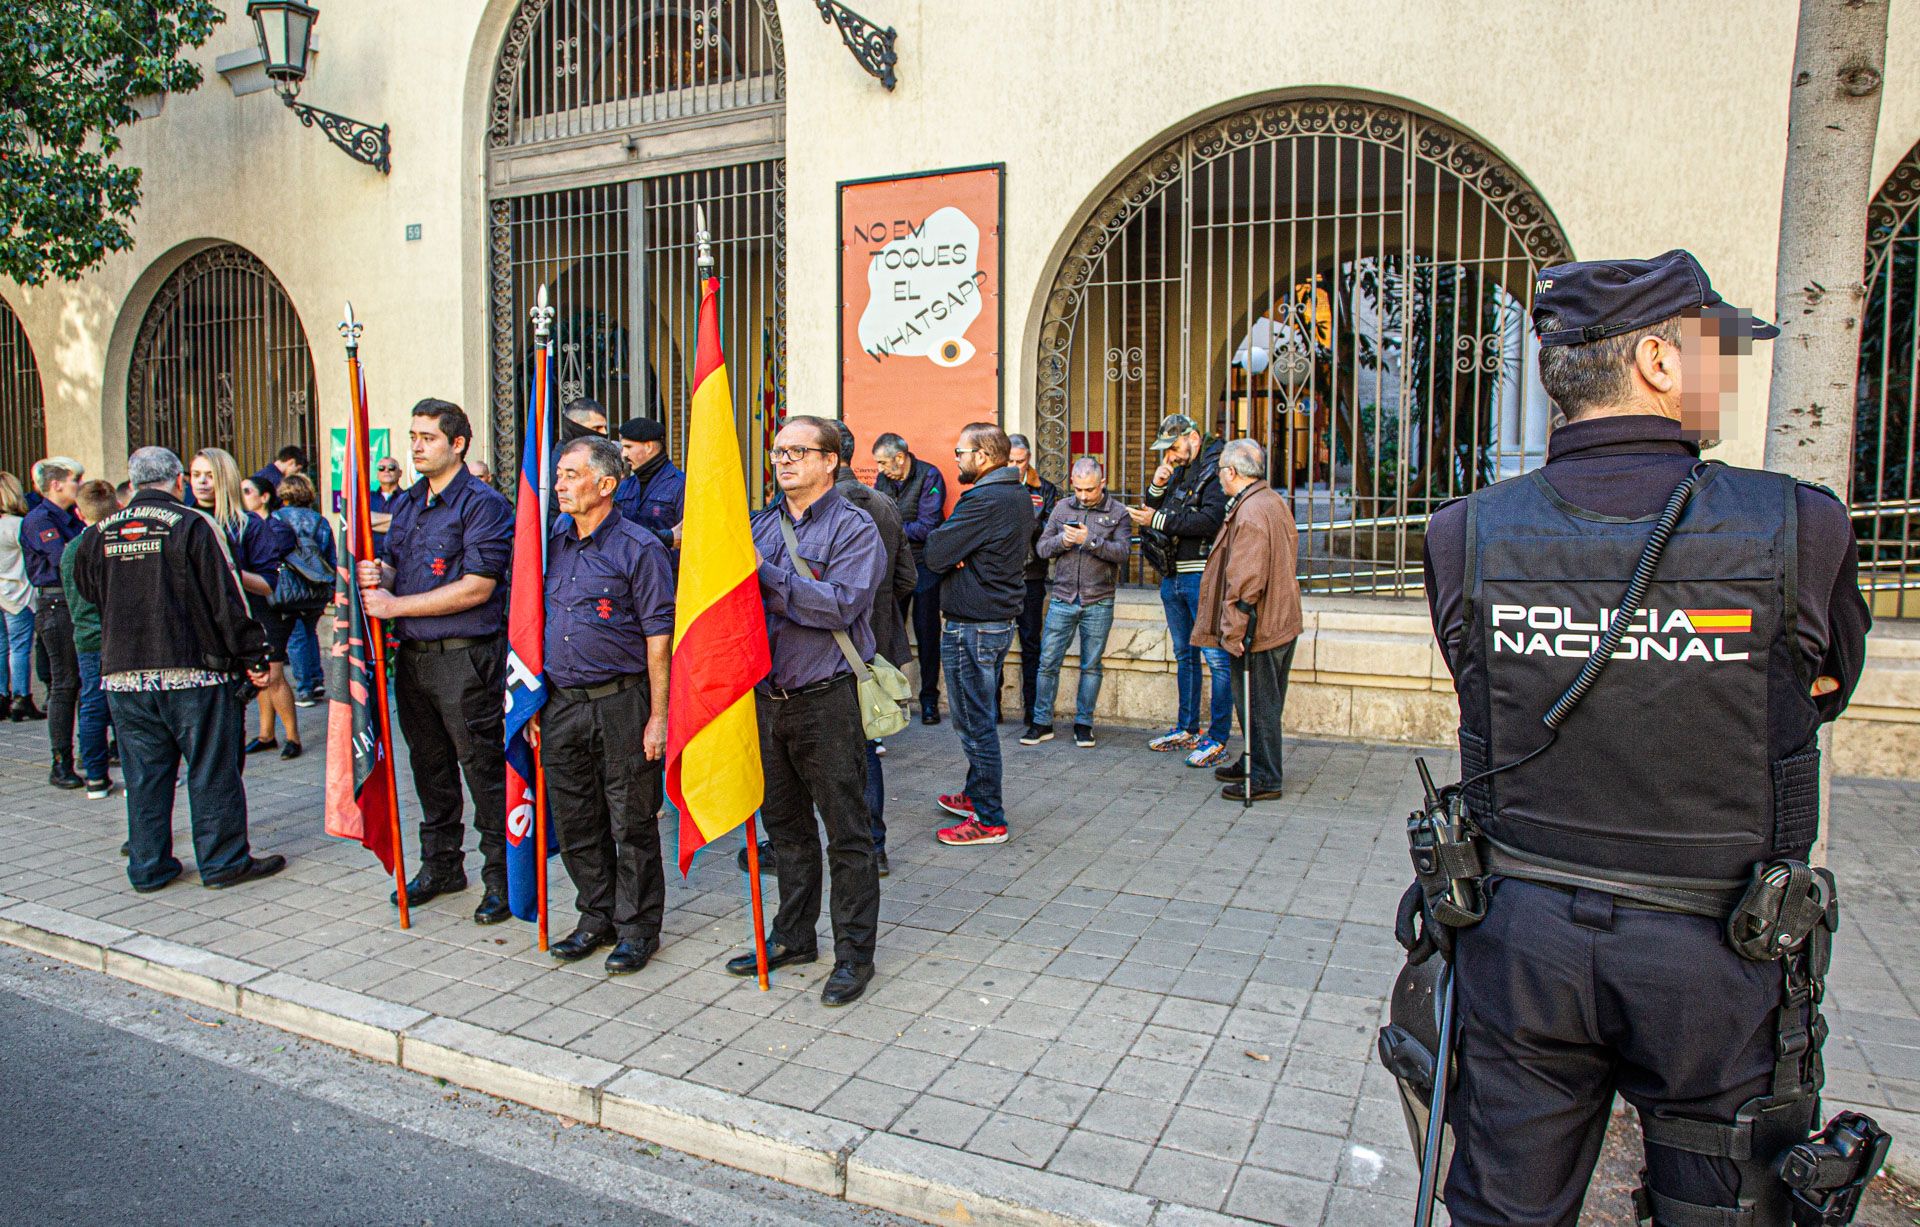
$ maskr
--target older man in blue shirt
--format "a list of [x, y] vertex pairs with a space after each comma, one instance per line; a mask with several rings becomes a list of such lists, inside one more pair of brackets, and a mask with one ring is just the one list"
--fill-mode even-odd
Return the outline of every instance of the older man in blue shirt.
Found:
[[394, 501], [382, 560], [359, 564], [367, 615], [389, 620], [398, 645], [396, 698], [421, 807], [421, 869], [407, 888], [410, 904], [466, 888], [461, 774], [474, 800], [474, 825], [479, 835], [485, 896], [473, 915], [477, 924], [495, 924], [508, 918], [505, 848], [504, 641], [515, 510], [503, 495], [471, 476], [464, 465], [473, 430], [463, 410], [448, 402], [427, 398], [414, 407], [410, 430], [413, 466], [423, 477]]
[[50, 458], [34, 466], [34, 481], [43, 499], [26, 514], [20, 530], [20, 544], [28, 579], [35, 592], [35, 629], [48, 663], [48, 730], [51, 752], [50, 785], [69, 790], [82, 788], [85, 782], [73, 771], [73, 738], [79, 689], [79, 669], [70, 610], [58, 567], [67, 543], [83, 531], [84, 525], [74, 509], [84, 470], [62, 458]]
[[620, 515], [612, 500], [624, 466], [619, 449], [609, 440], [581, 438], [562, 447], [554, 485], [561, 514], [548, 541], [544, 659], [549, 698], [541, 717], [547, 788], [564, 864], [578, 891], [576, 932], [551, 947], [551, 955], [572, 962], [617, 942], [605, 965], [609, 975], [637, 972], [658, 949], [666, 894], [657, 819], [663, 790], [670, 643], [674, 620], [674, 582], [667, 550], [654, 535]]
[[[780, 430], [771, 453], [783, 500], [755, 514], [752, 527], [771, 652], [771, 674], [755, 691], [766, 789], [761, 812], [774, 852], [780, 899], [769, 940], [769, 968], [814, 961], [821, 900], [820, 843], [813, 812], [826, 827], [836, 963], [822, 990], [822, 1004], [839, 1007], [859, 997], [872, 977], [880, 893], [869, 815], [865, 799], [866, 743], [849, 654], [870, 661], [876, 648], [870, 624], [872, 604], [887, 578], [884, 544], [871, 518], [833, 487], [840, 455], [838, 430], [829, 419], [796, 415]], [[755, 975], [756, 957], [750, 952], [727, 962], [731, 974]]]

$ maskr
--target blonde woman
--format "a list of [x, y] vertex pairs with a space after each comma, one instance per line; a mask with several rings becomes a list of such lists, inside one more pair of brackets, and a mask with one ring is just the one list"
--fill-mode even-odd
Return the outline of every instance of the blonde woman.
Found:
[[4, 613], [7, 655], [6, 685], [0, 715], [15, 721], [46, 718], [35, 706], [30, 692], [35, 621], [32, 605], [32, 588], [27, 578], [20, 540], [21, 527], [28, 509], [20, 479], [9, 472], [0, 472], [0, 612]]
[[243, 495], [240, 468], [231, 454], [220, 448], [205, 448], [195, 454], [188, 473], [190, 491], [196, 504], [216, 521], [225, 535], [253, 617], [266, 628], [270, 646], [268, 684], [260, 690], [267, 703], [268, 734], [247, 743], [244, 752], [250, 754], [280, 746], [272, 736], [271, 719], [282, 712], [275, 689], [285, 692], [284, 722], [289, 735], [281, 757], [294, 759], [302, 752], [290, 688], [284, 676], [286, 633], [283, 625], [276, 639], [275, 625], [285, 621], [269, 604], [280, 565], [293, 548], [292, 534], [269, 518], [249, 512]]

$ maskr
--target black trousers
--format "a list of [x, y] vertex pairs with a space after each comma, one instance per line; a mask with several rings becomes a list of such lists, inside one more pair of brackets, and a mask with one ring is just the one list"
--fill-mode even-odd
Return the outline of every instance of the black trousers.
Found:
[[[1283, 784], [1283, 715], [1296, 640], [1271, 649], [1233, 658], [1230, 672], [1234, 705], [1246, 740], [1253, 791], [1280, 790]], [[1251, 712], [1247, 691], [1251, 681]]]
[[659, 939], [664, 908], [665, 884], [657, 817], [662, 805], [664, 763], [645, 758], [642, 736], [651, 711], [648, 685], [643, 682], [619, 693], [592, 700], [570, 699], [555, 691], [542, 712], [542, 753], [548, 800], [565, 867], [576, 888], [581, 929], [598, 933], [613, 932], [620, 938]]
[[1035, 702], [1040, 653], [1050, 586], [1049, 581], [1029, 577], [1025, 581], [1022, 607], [1016, 622], [1016, 627], [1021, 656], [1020, 663], [1024, 721], [1031, 724]]
[[[1519, 1223], [1574, 1227], [1617, 1092], [1642, 1113], [1729, 1123], [1742, 1104], [1772, 1092], [1777, 1016], [1784, 994], [1784, 964], [1744, 960], [1726, 945], [1719, 924], [1706, 918], [1619, 905], [1606, 895], [1496, 878], [1486, 920], [1456, 936], [1456, 1010], [1461, 1022], [1456, 1084], [1447, 1109], [1456, 1142], [1444, 1200], [1457, 1227]], [[1649, 1144], [1646, 1155], [1649, 1189], [1697, 1205], [1732, 1207], [1740, 1195], [1755, 1197], [1733, 1162]], [[1784, 1225], [1787, 1219], [1761, 1215], [1753, 1227]]]
[[474, 822], [484, 860], [483, 879], [489, 888], [504, 895], [506, 888], [504, 712], [504, 637], [496, 636], [482, 643], [441, 653], [422, 650], [403, 643], [398, 651], [396, 692], [399, 720], [409, 748], [414, 781], [421, 805], [421, 854], [423, 866], [438, 875], [461, 873], [464, 867], [462, 773], [474, 803]]
[[941, 619], [939, 603], [940, 577], [926, 566], [920, 554], [916, 550], [915, 559], [917, 571], [916, 587], [911, 595], [900, 602], [903, 621], [909, 621], [913, 628], [920, 668], [921, 707], [927, 710], [937, 710], [939, 702], [941, 669]]
[[174, 811], [179, 764], [185, 758], [192, 837], [198, 869], [203, 882], [220, 882], [246, 870], [250, 860], [247, 806], [241, 774], [242, 684], [236, 683], [151, 692], [108, 692], [107, 702], [120, 735], [129, 837], [128, 876], [133, 885], [152, 889], [180, 875], [183, 866], [173, 853]]
[[70, 607], [65, 599], [37, 592], [35, 599], [35, 636], [46, 654], [48, 666], [48, 735], [52, 754], [71, 760], [80, 680]]
[[813, 949], [821, 906], [821, 848], [814, 813], [826, 830], [836, 960], [864, 964], [873, 962], [879, 912], [880, 890], [869, 811], [864, 796], [867, 745], [851, 675], [844, 675], [840, 683], [826, 690], [781, 700], [762, 692], [756, 699], [765, 784], [762, 818], [773, 846], [781, 900], [772, 925], [772, 940], [791, 948]]

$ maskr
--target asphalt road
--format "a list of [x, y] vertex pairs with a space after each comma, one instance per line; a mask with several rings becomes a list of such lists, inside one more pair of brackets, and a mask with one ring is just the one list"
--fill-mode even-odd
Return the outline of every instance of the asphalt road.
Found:
[[697, 1224], [701, 1227], [882, 1224], [888, 1217], [345, 1054], [230, 1016], [134, 988], [100, 975], [0, 946], [0, 1172], [0, 1222], [112, 1227], [119, 1224]]

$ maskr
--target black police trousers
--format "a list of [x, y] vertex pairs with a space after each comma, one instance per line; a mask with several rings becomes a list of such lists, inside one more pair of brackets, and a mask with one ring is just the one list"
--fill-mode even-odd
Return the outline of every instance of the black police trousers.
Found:
[[643, 680], [623, 691], [596, 699], [569, 698], [556, 688], [541, 714], [541, 748], [548, 799], [564, 865], [576, 888], [580, 930], [657, 941], [661, 930], [666, 890], [658, 823], [663, 794], [663, 762], [644, 757], [644, 729], [652, 711], [648, 684]]
[[[1600, 892], [1568, 890], [1515, 879], [1492, 879], [1487, 919], [1455, 937], [1456, 1013], [1461, 1020], [1455, 1084], [1447, 1109], [1456, 1142], [1444, 1198], [1455, 1227], [1509, 1224], [1574, 1227], [1617, 1093], [1641, 1112], [1730, 1124], [1741, 1105], [1772, 1092], [1777, 1016], [1785, 991], [1783, 963], [1747, 961], [1726, 945], [1719, 924], [1702, 917], [1627, 906]], [[1732, 1161], [1648, 1145], [1646, 1186], [1655, 1192], [1699, 1205], [1733, 1207], [1742, 1191], [1740, 1171]]]
[[768, 838], [773, 844], [780, 899], [772, 927], [771, 940], [794, 949], [814, 949], [821, 906], [822, 873], [819, 826], [825, 826], [836, 960], [861, 964], [873, 962], [879, 914], [880, 891], [870, 815], [865, 798], [867, 743], [851, 674], [843, 674], [837, 683], [824, 690], [779, 699], [762, 692], [755, 696], [766, 790], [761, 810]]
[[482, 876], [487, 888], [505, 897], [507, 882], [505, 853], [504, 636], [438, 653], [403, 641], [398, 651], [396, 697], [400, 725], [409, 749], [412, 772], [421, 807], [421, 856], [424, 868], [441, 877], [464, 873], [462, 774], [474, 803], [474, 823], [484, 861]]

